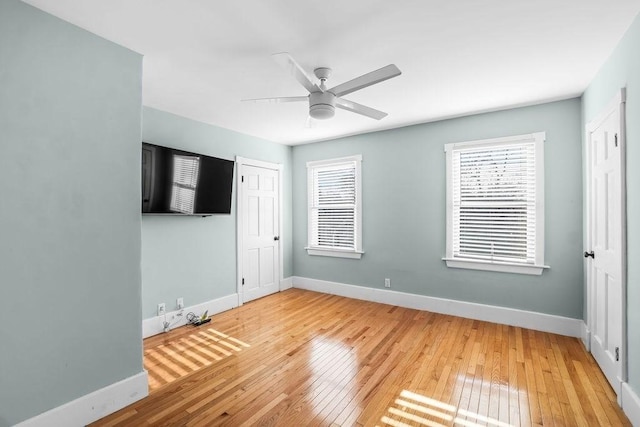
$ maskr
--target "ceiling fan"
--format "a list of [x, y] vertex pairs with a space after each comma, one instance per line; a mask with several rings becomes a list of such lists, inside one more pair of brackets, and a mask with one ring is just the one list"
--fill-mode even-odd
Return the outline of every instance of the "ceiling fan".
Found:
[[326, 82], [330, 75], [332, 70], [326, 67], [321, 67], [314, 69], [314, 74], [320, 81], [319, 85], [314, 82], [300, 65], [293, 59], [289, 53], [284, 52], [271, 55], [273, 59], [307, 89], [310, 95], [302, 96], [250, 99], [242, 100], [257, 102], [290, 102], [309, 101], [309, 116], [315, 119], [325, 120], [334, 117], [336, 107], [378, 120], [386, 117], [387, 113], [377, 110], [355, 102], [344, 99], [343, 96], [400, 75], [401, 72], [394, 63], [368, 73], [331, 88], [326, 88]]

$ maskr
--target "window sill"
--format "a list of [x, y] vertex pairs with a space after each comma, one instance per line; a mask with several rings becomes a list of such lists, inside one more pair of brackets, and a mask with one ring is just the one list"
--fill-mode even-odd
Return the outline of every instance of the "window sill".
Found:
[[361, 259], [361, 257], [364, 252], [358, 251], [349, 251], [330, 249], [325, 249], [305, 247], [309, 255], [318, 256], [338, 257], [343, 258], [357, 259]]
[[527, 265], [503, 262], [494, 262], [468, 259], [450, 258], [442, 258], [446, 263], [448, 268], [455, 268], [479, 270], [500, 272], [533, 275], [541, 275], [544, 269], [550, 268], [549, 266], [543, 265]]

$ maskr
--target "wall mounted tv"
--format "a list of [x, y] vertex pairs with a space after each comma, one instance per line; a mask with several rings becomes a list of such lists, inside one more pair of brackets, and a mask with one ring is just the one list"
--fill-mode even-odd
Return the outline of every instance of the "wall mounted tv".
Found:
[[232, 161], [142, 142], [142, 214], [194, 215], [201, 216], [215, 214], [229, 214], [231, 210], [234, 162]]

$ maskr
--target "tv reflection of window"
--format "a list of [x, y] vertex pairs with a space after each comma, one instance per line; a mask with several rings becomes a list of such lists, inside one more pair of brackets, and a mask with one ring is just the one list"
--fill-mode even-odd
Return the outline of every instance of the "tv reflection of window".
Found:
[[188, 214], [194, 214], [196, 194], [199, 172], [200, 158], [193, 156], [177, 155], [173, 154], [173, 176], [171, 200], [170, 207], [172, 211]]

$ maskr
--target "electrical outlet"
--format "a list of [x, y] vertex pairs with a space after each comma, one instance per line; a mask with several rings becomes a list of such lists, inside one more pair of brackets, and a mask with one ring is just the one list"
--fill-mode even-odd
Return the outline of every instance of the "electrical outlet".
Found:
[[184, 308], [184, 300], [181, 296], [180, 298], [177, 298], [177, 302], [176, 303], [177, 309], [181, 309]]
[[391, 282], [390, 278], [385, 278], [384, 285], [386, 288], [390, 288], [391, 286]]
[[157, 315], [160, 316], [165, 314], [166, 312], [166, 308], [165, 303], [159, 303], [157, 307]]

